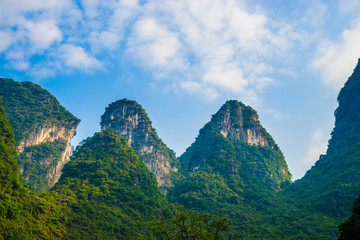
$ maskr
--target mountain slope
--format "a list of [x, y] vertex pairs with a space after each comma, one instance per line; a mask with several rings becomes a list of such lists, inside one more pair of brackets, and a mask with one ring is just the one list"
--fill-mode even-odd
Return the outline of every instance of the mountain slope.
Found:
[[110, 129], [96, 134], [92, 137], [84, 140], [74, 154], [73, 158], [65, 165], [60, 181], [50, 190], [50, 194], [57, 193], [61, 195], [67, 194], [69, 201], [68, 206], [70, 210], [67, 227], [68, 231], [67, 239], [151, 239], [149, 221], [159, 218], [167, 208], [167, 202], [165, 198], [160, 192], [154, 175], [150, 172], [134, 150], [128, 147], [126, 140], [113, 130]]
[[179, 167], [179, 163], [173, 151], [166, 146], [158, 136], [156, 132], [152, 127], [152, 124], [144, 109], [137, 102], [124, 99], [112, 103], [106, 108], [105, 112], [101, 117], [101, 129], [104, 130], [111, 128], [118, 132], [121, 136], [125, 137], [129, 146], [139, 153], [140, 156], [148, 167], [150, 171], [154, 173], [159, 185], [162, 186], [170, 184], [170, 179], [166, 176], [172, 172], [177, 172]]
[[19, 167], [15, 158], [16, 150], [14, 146], [15, 142], [14, 134], [10, 124], [6, 119], [4, 108], [0, 105], [0, 239], [59, 239], [63, 237], [66, 231], [64, 225], [65, 219], [64, 210], [56, 200], [45, 196], [39, 196], [31, 192], [25, 187], [20, 179], [19, 172]]
[[257, 114], [253, 109], [235, 100], [231, 100], [226, 102], [205, 126], [200, 130], [199, 135], [196, 140], [186, 151], [180, 158], [184, 174], [201, 170], [210, 173], [217, 173], [229, 179], [233, 179], [241, 189], [245, 189], [247, 184], [255, 181], [271, 190], [279, 190], [290, 184], [291, 180], [291, 176], [284, 158], [280, 150], [272, 138], [260, 124]]
[[342, 223], [339, 227], [340, 234], [338, 239], [340, 240], [357, 239], [360, 235], [360, 197], [358, 197], [354, 202], [352, 209], [352, 214], [346, 221]]
[[[308, 219], [307, 215], [288, 205], [276, 196], [276, 192], [283, 189], [291, 183], [291, 176], [281, 151], [272, 138], [261, 125], [256, 112], [251, 108], [235, 100], [226, 102], [212, 118], [200, 131], [195, 141], [179, 159], [182, 165], [181, 176], [174, 183], [174, 187], [170, 189], [167, 195], [170, 202], [181, 203], [187, 208], [201, 212], [214, 214], [221, 213], [228, 217], [233, 224], [228, 235], [239, 239], [256, 239], [260, 238], [275, 239], [279, 236], [283, 236], [289, 239], [307, 239], [306, 223], [296, 218]], [[281, 224], [283, 228], [274, 225], [274, 221]], [[282, 221], [285, 215], [288, 221]], [[320, 218], [314, 217], [316, 221]]]
[[79, 120], [58, 103], [56, 98], [36, 84], [29, 82], [17, 82], [10, 79], [0, 78], [0, 96], [3, 100], [3, 105], [7, 113], [7, 117], [14, 129], [17, 151], [19, 155], [17, 159], [22, 177], [31, 190], [42, 192], [47, 190], [56, 183], [60, 176], [63, 165], [68, 161], [73, 149], [70, 142], [75, 134]]
[[335, 112], [335, 124], [326, 154], [321, 156], [312, 168], [306, 173], [304, 177], [293, 184], [285, 191], [285, 195], [298, 199], [300, 205], [319, 211], [327, 215], [338, 218], [339, 223], [351, 214], [351, 206], [354, 199], [360, 195], [360, 136], [358, 133], [360, 129], [360, 59], [353, 73], [340, 91], [338, 98], [339, 105]]

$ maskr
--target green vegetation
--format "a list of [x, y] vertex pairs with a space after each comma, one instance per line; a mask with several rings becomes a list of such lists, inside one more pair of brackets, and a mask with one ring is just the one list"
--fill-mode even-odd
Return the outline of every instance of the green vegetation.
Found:
[[352, 209], [352, 216], [351, 216], [344, 222], [339, 226], [340, 236], [339, 234], [338, 240], [342, 240], [355, 239], [359, 238], [360, 234], [360, 197], [358, 197], [354, 202]]
[[283, 194], [289, 198], [294, 198], [298, 199], [298, 205], [303, 208], [312, 209], [335, 219], [338, 226], [344, 219], [350, 216], [352, 203], [359, 196], [360, 178], [360, 135], [358, 134], [360, 127], [360, 59], [359, 63], [340, 92], [338, 98], [339, 105], [335, 112], [335, 126], [333, 130], [326, 155], [322, 155], [316, 163], [306, 174], [303, 178], [297, 181], [288, 188]]
[[30, 190], [40, 193], [45, 191], [50, 188], [50, 184], [53, 180], [53, 175], [49, 175], [55, 168], [59, 161], [61, 161], [62, 155], [66, 148], [66, 143], [60, 140], [56, 140], [53, 142], [47, 142], [37, 145], [31, 146], [25, 149], [17, 158], [17, 160], [22, 169], [22, 178], [28, 185]]
[[28, 137], [40, 127], [50, 126], [55, 125], [64, 126], [68, 128], [75, 126], [79, 123], [79, 119], [75, 117], [62, 106], [59, 103], [57, 99], [46, 90], [35, 84], [30, 82], [17, 82], [10, 79], [0, 78], [0, 96], [3, 100], [3, 106], [7, 113], [7, 118], [10, 122], [15, 134], [15, 139], [17, 143], [21, 140]]
[[134, 150], [128, 147], [126, 140], [113, 130], [109, 129], [83, 141], [76, 151], [71, 161], [67, 163], [63, 169], [62, 177], [50, 192], [65, 193], [69, 196], [68, 206], [70, 210], [67, 227], [68, 231], [67, 238], [72, 239], [151, 239], [150, 221], [161, 217], [163, 213], [167, 208], [167, 202], [165, 198], [160, 192], [154, 175], [150, 172]]
[[6, 119], [4, 108], [0, 105], [0, 239], [61, 239], [66, 231], [64, 226], [65, 218], [65, 210], [59, 204], [56, 199], [48, 196], [38, 196], [27, 189], [22, 183], [19, 176], [19, 168], [15, 157], [16, 151], [14, 145], [15, 143], [14, 134], [10, 124]]
[[[12, 194], [13, 190], [14, 193], [21, 189], [22, 185], [19, 176], [19, 168], [15, 158], [16, 152], [14, 145], [15, 145], [14, 134], [10, 124], [6, 119], [4, 107], [0, 106], [0, 166], [0, 182], [1, 186], [0, 193], [7, 193]], [[1, 97], [0, 102], [1, 104]]]
[[[75, 128], [79, 124], [79, 120], [63, 107], [59, 103], [57, 99], [47, 91], [34, 83], [28, 82], [17, 82], [10, 79], [0, 78], [0, 96], [3, 100], [3, 105], [7, 113], [7, 118], [14, 129], [16, 144], [18, 147], [20, 142], [25, 140], [29, 141], [38, 142], [35, 138], [45, 127], [63, 127], [68, 130]], [[29, 189], [38, 192], [43, 192], [49, 189], [54, 183], [54, 167], [60, 159], [65, 150], [65, 139], [59, 140], [52, 142], [46, 142], [39, 145], [35, 145], [24, 149], [17, 158], [21, 171], [22, 179], [29, 187]]]
[[[185, 208], [193, 210], [198, 214], [214, 214], [221, 213], [232, 223], [232, 227], [224, 236], [238, 239], [277, 239], [280, 235], [285, 239], [334, 239], [337, 234], [336, 230], [337, 220], [311, 208], [307, 209], [302, 207], [295, 197], [290, 198], [280, 193], [291, 185], [291, 176], [282, 153], [275, 143], [272, 138], [267, 138], [270, 146], [263, 147], [249, 144], [236, 137], [225, 137], [220, 132], [221, 123], [226, 122], [232, 127], [237, 131], [238, 127], [234, 125], [236, 120], [248, 128], [258, 131], [263, 129], [257, 119], [257, 115], [255, 111], [236, 101], [228, 101], [213, 117], [211, 121], [202, 128], [196, 140], [180, 158], [182, 165], [182, 176], [178, 176], [174, 181], [174, 186], [169, 189], [167, 196], [170, 202], [182, 204]], [[230, 121], [223, 121], [224, 117], [229, 117]], [[264, 129], [263, 135], [268, 136]]]
[[[108, 118], [107, 114], [112, 113], [117, 114], [117, 110], [122, 108], [131, 109], [128, 111], [135, 113], [139, 116], [136, 121], [137, 121], [137, 126], [133, 134], [135, 136], [143, 136], [145, 139], [145, 133], [147, 137], [146, 138], [147, 144], [151, 146], [164, 156], [165, 158], [170, 159], [170, 163], [172, 167], [180, 168], [180, 163], [176, 157], [175, 152], [167, 147], [165, 143], [161, 140], [157, 134], [156, 130], [152, 127], [152, 123], [149, 118], [147, 114], [140, 104], [137, 103], [137, 102], [126, 99], [122, 99], [111, 103], [106, 107], [105, 112], [101, 117], [101, 122], [100, 124], [102, 127], [111, 124], [111, 128], [115, 129], [121, 129], [125, 124], [126, 120], [114, 119]], [[131, 146], [134, 150], [138, 151], [142, 147], [144, 143], [138, 141], [134, 141]], [[145, 159], [149, 157], [146, 153], [140, 153], [141, 157]]]
[[[336, 120], [328, 150], [301, 180], [291, 183], [291, 176], [282, 153], [272, 138], [260, 124], [255, 110], [236, 101], [228, 101], [201, 130], [196, 140], [180, 158], [181, 168], [179, 172], [173, 172], [167, 176], [174, 185], [167, 186], [167, 198], [161, 194], [155, 178], [134, 150], [128, 147], [126, 140], [112, 129], [97, 133], [80, 144], [70, 162], [64, 167], [61, 179], [50, 191], [40, 195], [29, 191], [19, 178], [19, 167], [15, 159], [14, 135], [9, 123], [5, 118], [4, 108], [0, 107], [0, 239], [280, 239], [337, 239], [356, 239], [360, 233], [360, 199], [359, 195], [360, 179], [360, 136], [358, 132], [360, 127], [360, 62], [338, 96], [339, 106], [335, 113]], [[26, 149], [18, 159], [29, 174], [23, 177], [37, 179], [34, 189], [45, 185], [38, 176], [53, 166], [65, 147], [63, 142], [55, 141]], [[137, 131], [152, 131], [155, 143], [163, 150], [169, 151], [158, 137], [143, 109], [132, 101], [120, 100], [139, 114], [144, 114], [144, 122], [140, 122]], [[260, 134], [268, 143], [263, 146], [249, 144], [242, 140], [244, 129]], [[182, 204], [184, 208], [172, 208], [169, 203]], [[227, 132], [219, 130], [227, 123]], [[114, 107], [121, 102], [114, 102], [108, 108]], [[356, 197], [352, 210], [352, 216], [349, 208]], [[33, 159], [39, 159], [39, 163], [34, 163]], [[102, 125], [106, 123], [102, 116]]]
[[182, 207], [176, 207], [173, 211], [169, 212], [170, 218], [160, 221], [152, 222], [152, 232], [154, 232], [157, 239], [176, 240], [221, 240], [225, 239], [222, 233], [227, 231], [231, 225], [226, 218], [221, 215], [214, 216], [207, 214], [199, 215], [192, 211], [187, 210]]

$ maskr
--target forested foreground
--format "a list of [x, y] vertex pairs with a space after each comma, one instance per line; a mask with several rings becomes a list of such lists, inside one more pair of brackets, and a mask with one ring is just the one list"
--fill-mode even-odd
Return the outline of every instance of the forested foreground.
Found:
[[[338, 96], [339, 106], [335, 113], [336, 120], [327, 151], [301, 179], [292, 183], [284, 156], [272, 138], [261, 125], [255, 110], [235, 100], [226, 102], [205, 126], [200, 131], [195, 141], [179, 159], [179, 171], [169, 172], [167, 184], [160, 189], [155, 176], [156, 172], [151, 172], [137, 152], [128, 146], [128, 141], [112, 128], [97, 133], [81, 142], [68, 163], [64, 167], [60, 180], [47, 192], [40, 194], [30, 191], [20, 178], [20, 171], [16, 156], [14, 132], [5, 114], [4, 107], [0, 108], [0, 239], [280, 239], [357, 239], [359, 230], [359, 203], [360, 187], [360, 137], [358, 133], [360, 128], [360, 63]], [[28, 150], [40, 160], [43, 153], [64, 146], [55, 142]], [[31, 158], [17, 158], [31, 169]], [[29, 172], [36, 176], [36, 168]], [[156, 159], [151, 164], [157, 164]]]
[[[172, 189], [167, 196], [171, 202], [183, 202], [185, 207], [195, 209], [193, 211], [171, 206], [168, 201], [161, 193], [152, 174], [134, 151], [128, 147], [124, 139], [112, 130], [99, 133], [83, 141], [76, 151], [72, 159], [65, 167], [60, 181], [49, 192], [39, 195], [30, 191], [20, 180], [18, 165], [15, 158], [14, 135], [11, 126], [5, 118], [4, 109], [1, 107], [1, 198], [0, 207], [1, 215], [0, 231], [3, 239], [146, 239], [181, 239], [185, 236], [191, 236], [195, 239], [226, 239], [230, 237], [237, 239], [252, 239], [265, 238], [276, 239], [279, 235], [291, 239], [306, 239], [310, 236], [316, 236], [320, 239], [335, 239], [336, 232], [335, 220], [313, 212], [305, 211], [297, 206], [296, 200], [285, 200], [265, 187], [260, 188], [255, 183], [245, 191], [237, 193], [231, 189], [222, 176], [199, 171], [193, 174], [177, 186], [176, 195]], [[247, 203], [243, 199], [248, 199]]]

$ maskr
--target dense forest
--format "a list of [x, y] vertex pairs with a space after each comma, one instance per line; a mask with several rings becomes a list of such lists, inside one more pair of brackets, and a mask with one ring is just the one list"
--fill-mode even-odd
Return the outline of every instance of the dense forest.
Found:
[[[14, 130], [16, 145], [18, 151], [17, 160], [20, 167], [20, 175], [22, 179], [28, 186], [30, 190], [41, 193], [47, 190], [56, 183], [62, 165], [69, 159], [65, 156], [69, 154], [69, 146], [72, 136], [75, 132], [80, 120], [62, 106], [55, 97], [46, 90], [35, 84], [30, 82], [19, 82], [4, 78], [0, 78], [0, 96], [3, 101], [3, 106], [6, 110], [7, 118]], [[58, 166], [59, 162], [64, 162]]]
[[[49, 112], [40, 110], [49, 107], [46, 102], [57, 100], [48, 96], [41, 102], [34, 101], [30, 104], [38, 105], [38, 116], [29, 108], [20, 110], [8, 103], [0, 107], [0, 239], [280, 239], [356, 239], [360, 233], [360, 199], [360, 151], [358, 131], [360, 127], [360, 62], [340, 93], [338, 99], [339, 105], [335, 113], [336, 121], [328, 149], [302, 179], [293, 182], [282, 152], [271, 136], [261, 125], [255, 110], [235, 100], [227, 101], [201, 130], [195, 141], [176, 162], [177, 171], [170, 172], [166, 177], [170, 179], [169, 184], [160, 189], [154, 171], [144, 163], [140, 153], [128, 146], [128, 139], [118, 130], [124, 122], [120, 117], [114, 125], [117, 129], [109, 127], [82, 141], [64, 167], [59, 181], [47, 191], [40, 193], [46, 184], [42, 176], [48, 170], [38, 165], [35, 161], [47, 161], [47, 168], [56, 165], [66, 147], [61, 140], [50, 141], [25, 148], [21, 154], [17, 154], [16, 144], [35, 128], [46, 126], [49, 121], [56, 125], [64, 125], [64, 119], [77, 124], [79, 120], [63, 108], [52, 104]], [[16, 88], [5, 94], [7, 98], [16, 99], [25, 91], [29, 96], [25, 99], [33, 99], [35, 94], [41, 98], [43, 90], [32, 83], [15, 84], [11, 79], [1, 79], [2, 83]], [[145, 129], [134, 129], [147, 135], [148, 130], [155, 132], [148, 117], [140, 105], [136, 104], [135, 113], [143, 114]], [[155, 146], [165, 146], [159, 137], [150, 141]], [[15, 134], [11, 125], [14, 116], [19, 116], [14, 123]], [[22, 182], [30, 180], [33, 185], [28, 186]], [[157, 164], [158, 159], [152, 159], [150, 164]], [[28, 131], [18, 126], [27, 126]], [[102, 117], [102, 125], [107, 120]], [[116, 111], [116, 102], [112, 110]], [[174, 153], [166, 148], [170, 155]], [[28, 88], [36, 90], [28, 92]]]

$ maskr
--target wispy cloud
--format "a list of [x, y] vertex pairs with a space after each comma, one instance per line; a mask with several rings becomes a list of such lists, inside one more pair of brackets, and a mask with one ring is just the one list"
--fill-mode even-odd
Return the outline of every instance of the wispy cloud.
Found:
[[317, 55], [313, 61], [313, 65], [314, 69], [320, 72], [322, 80], [326, 85], [338, 91], [340, 89], [351, 74], [357, 62], [357, 60], [360, 56], [360, 25], [359, 23], [351, 29], [345, 30], [342, 34], [341, 39], [335, 42], [326, 39], [320, 43], [317, 51]]
[[[239, 96], [246, 104], [259, 105], [261, 92], [269, 86], [278, 82], [277, 76], [284, 76], [284, 69], [291, 72], [291, 67], [286, 63], [294, 61], [296, 57], [291, 51], [305, 39], [309, 39], [309, 35], [298, 29], [296, 25], [273, 17], [263, 9], [250, 2], [231, 0], [198, 0], [194, 1], [160, 0], [145, 1], [131, 0], [83, 0], [77, 2], [73, 0], [21, 0], [17, 1], [3, 0], [0, 4], [0, 52], [8, 61], [7, 67], [49, 77], [51, 72], [60, 71], [99, 69], [106, 69], [108, 63], [116, 57], [148, 71], [157, 79], [166, 79], [167, 87], [179, 92], [184, 92], [214, 99], [226, 95]], [[308, 9], [304, 18], [299, 20], [302, 24], [315, 25], [322, 22], [327, 10], [326, 5], [318, 4], [316, 8]], [[319, 57], [315, 64], [319, 70], [325, 68], [333, 50], [329, 54], [319, 48]], [[355, 30], [347, 34], [356, 40]], [[36, 61], [33, 56], [40, 56], [42, 60]], [[322, 13], [320, 18], [316, 9]]]
[[282, 121], [288, 120], [290, 117], [289, 115], [278, 111], [274, 109], [267, 109], [263, 110], [263, 113], [266, 114], [271, 115], [274, 119]]
[[[281, 25], [272, 24], [271, 20], [262, 12], [255, 11], [250, 12], [244, 4], [234, 0], [193, 1], [170, 1], [151, 1], [143, 6], [142, 18], [137, 21], [132, 29], [132, 34], [128, 38], [128, 52], [144, 67], [157, 70], [155, 75], [164, 70], [168, 73], [172, 71], [180, 72], [186, 69], [186, 74], [179, 78], [174, 78], [174, 86], [191, 94], [197, 92], [203, 96], [205, 89], [214, 98], [224, 93], [235, 93], [242, 96], [243, 101], [254, 104], [257, 100], [256, 93], [274, 82], [267, 74], [274, 73], [274, 69], [268, 61], [287, 56], [285, 52], [293, 46], [293, 30], [286, 24]], [[168, 79], [168, 75], [159, 75]]]
[[25, 28], [28, 32], [28, 37], [34, 49], [33, 51], [36, 52], [41, 52], [41, 51], [49, 48], [52, 44], [56, 42], [60, 42], [62, 39], [62, 32], [52, 19], [48, 19], [48, 20], [36, 22], [32, 21], [26, 21], [24, 25]]
[[167, 26], [160, 23], [155, 18], [147, 18], [136, 21], [132, 29], [132, 33], [128, 39], [128, 45], [127, 54], [131, 55], [136, 61], [140, 61], [143, 66], [156, 70], [158, 75], [160, 72], [161, 74], [166, 73], [171, 70], [178, 70], [182, 69], [186, 66], [186, 62], [182, 55], [182, 49], [183, 47], [176, 32], [170, 31]]
[[70, 45], [62, 45], [61, 48], [61, 57], [65, 64], [66, 65], [70, 67], [79, 68], [87, 70], [93, 70], [101, 67], [102, 65], [98, 60], [85, 51], [82, 47]]
[[306, 165], [311, 166], [318, 160], [320, 155], [325, 153], [327, 149], [328, 142], [327, 139], [325, 139], [323, 131], [321, 129], [317, 129], [314, 133], [311, 140], [311, 145], [306, 153], [306, 155], [303, 161]]

